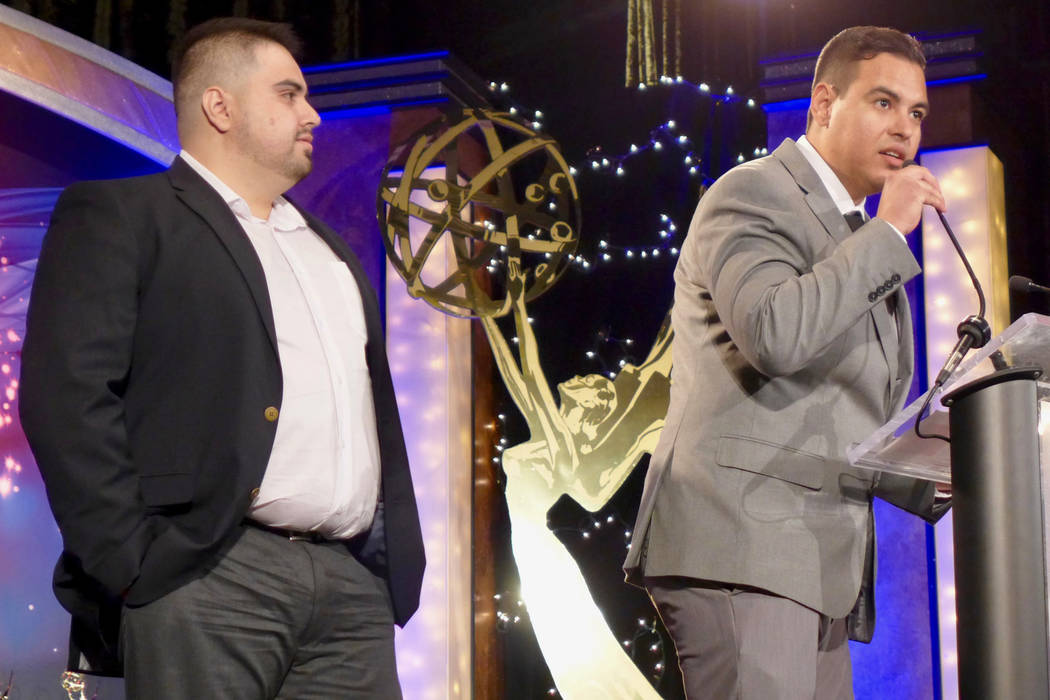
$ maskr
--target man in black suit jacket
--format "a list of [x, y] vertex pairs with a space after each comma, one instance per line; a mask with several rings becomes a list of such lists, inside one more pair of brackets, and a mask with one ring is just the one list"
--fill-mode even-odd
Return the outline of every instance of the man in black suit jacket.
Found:
[[[72, 615], [71, 663], [100, 673], [125, 673], [129, 697], [398, 697], [392, 623], [403, 625], [417, 608], [425, 560], [417, 510], [385, 349], [377, 298], [353, 252], [331, 229], [280, 196], [311, 170], [312, 129], [319, 124], [295, 58], [297, 40], [286, 25], [228, 18], [209, 22], [188, 32], [172, 71], [182, 152], [167, 172], [138, 178], [74, 184], [61, 195], [44, 242], [29, 308], [21, 384], [21, 418], [63, 536], [64, 550], [55, 571], [55, 594]], [[303, 376], [323, 380], [321, 399], [303, 401]], [[346, 378], [365, 401], [347, 400]], [[334, 304], [317, 291], [345, 290]], [[332, 272], [326, 288], [314, 271]], [[332, 450], [298, 450], [315, 442]]]

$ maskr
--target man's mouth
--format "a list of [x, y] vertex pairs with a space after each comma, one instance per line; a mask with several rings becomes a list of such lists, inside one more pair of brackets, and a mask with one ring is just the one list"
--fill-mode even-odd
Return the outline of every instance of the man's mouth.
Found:
[[905, 154], [901, 151], [890, 149], [880, 151], [880, 154], [889, 158], [893, 159], [899, 165], [903, 163], [905, 159]]

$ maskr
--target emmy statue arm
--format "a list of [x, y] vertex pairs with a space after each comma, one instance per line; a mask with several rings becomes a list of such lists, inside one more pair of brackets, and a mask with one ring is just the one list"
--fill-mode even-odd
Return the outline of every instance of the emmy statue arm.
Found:
[[527, 422], [531, 425], [533, 421], [532, 415], [535, 411], [523, 376], [512, 351], [509, 347], [495, 319], [490, 316], [481, 316], [480, 319], [502, 379], [516, 406], [525, 415]]
[[[530, 431], [530, 442], [543, 445], [548, 457], [543, 461], [551, 466], [545, 478], [551, 483], [564, 481], [564, 476], [558, 466], [569, 453], [564, 444], [551, 439], [559, 433], [551, 424], [552, 420], [558, 420], [558, 416], [546, 410], [538, 390], [536, 376], [532, 373], [524, 374], [519, 367], [518, 362], [503, 336], [494, 318], [482, 315], [481, 320], [502, 378], [515, 404], [525, 419]], [[539, 380], [546, 383], [541, 371]]]
[[[571, 494], [583, 507], [592, 512], [598, 511], [615, 495], [643, 455], [652, 453], [658, 441], [669, 401], [671, 362], [670, 348], [674, 335], [668, 314], [647, 357], [637, 368], [627, 365], [615, 379], [618, 398], [623, 404], [624, 410], [610, 417], [609, 424], [599, 436], [592, 451], [581, 457], [579, 488]], [[611, 466], [603, 468], [589, 468], [590, 464]]]
[[[649, 454], [654, 450], [664, 423], [663, 417], [655, 420], [636, 435], [633, 442], [613, 465], [604, 469], [590, 469], [589, 454], [581, 458], [581, 466], [578, 472], [581, 476], [572, 489], [567, 490], [570, 496], [589, 512], [597, 512], [604, 508], [618, 491], [644, 455]], [[603, 450], [592, 453], [596, 458], [608, 457], [609, 453]], [[613, 445], [623, 445], [619, 441]]]
[[[577, 470], [579, 462], [574, 438], [558, 409], [558, 405], [542, 368], [537, 340], [528, 319], [523, 292], [513, 296], [513, 310], [518, 342], [518, 352], [523, 380], [533, 400], [531, 416], [527, 416], [533, 439], [540, 437], [546, 442], [555, 470], [555, 477], [565, 486]], [[536, 435], [537, 429], [541, 435]]]

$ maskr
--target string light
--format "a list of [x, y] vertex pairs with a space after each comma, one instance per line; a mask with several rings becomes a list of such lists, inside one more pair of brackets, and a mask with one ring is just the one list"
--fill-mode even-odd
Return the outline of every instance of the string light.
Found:
[[[629, 160], [649, 151], [656, 153], [670, 152], [671, 148], [677, 149], [681, 155], [681, 164], [690, 178], [699, 178], [704, 186], [710, 185], [714, 180], [715, 175], [705, 170], [701, 157], [690, 147], [694, 141], [686, 134], [678, 132], [677, 122], [673, 119], [662, 123], [651, 129], [645, 142], [631, 142], [626, 152], [614, 154], [608, 152], [601, 146], [594, 146], [586, 152], [585, 157], [591, 172], [615, 174], [621, 178], [627, 171], [625, 165]], [[751, 149], [754, 159], [768, 154], [768, 149], [761, 146]], [[744, 154], [740, 153], [737, 159], [738, 163], [746, 161]]]
[[[613, 368], [618, 369], [629, 363], [637, 364], [639, 360], [630, 352], [633, 345], [633, 339], [628, 337], [620, 338], [612, 335], [610, 327], [606, 326], [599, 330], [591, 347], [585, 351], [585, 356], [588, 361], [599, 363], [599, 372], [614, 379], [616, 373]], [[619, 356], [614, 362], [606, 359], [611, 352], [616, 352]], [[614, 517], [609, 514], [608, 518]]]
[[608, 263], [620, 259], [636, 262], [640, 260], [658, 260], [662, 257], [673, 258], [678, 255], [680, 238], [678, 225], [667, 213], [660, 213], [660, 227], [653, 236], [654, 240], [653, 245], [643, 245], [623, 246], [611, 244], [607, 238], [600, 239], [598, 246], [600, 254], [594, 259], [599, 262]]
[[[594, 147], [586, 153], [587, 163], [592, 171], [608, 172], [622, 178], [629, 173], [624, 164], [628, 158], [647, 151], [662, 152], [667, 145], [673, 145], [685, 152], [682, 161], [690, 178], [700, 178], [705, 185], [712, 183], [715, 175], [704, 171], [700, 157], [688, 146], [693, 142], [687, 134], [674, 133], [679, 125], [672, 119], [651, 129], [646, 143], [640, 146], [636, 143], [631, 143], [628, 151], [622, 154], [608, 155], [601, 146]], [[716, 105], [729, 104], [740, 104], [749, 109], [755, 109], [758, 104], [754, 98], [738, 95], [732, 86], [728, 85], [720, 91], [713, 90], [708, 82], [693, 83], [681, 77], [660, 76], [659, 83], [664, 86], [697, 92], [713, 100]], [[544, 129], [544, 112], [538, 109], [530, 110], [509, 99], [510, 87], [506, 82], [491, 81], [488, 86], [495, 102], [502, 104], [503, 109], [522, 124], [538, 132]], [[752, 150], [755, 158], [768, 154], [768, 150], [763, 147], [757, 147]], [[584, 168], [572, 165], [569, 173], [574, 177]], [[743, 162], [747, 159], [740, 152], [736, 162]], [[647, 90], [645, 83], [639, 83], [638, 91]]]
[[[528, 127], [537, 132], [542, 132], [544, 128], [544, 111], [537, 109], [528, 109], [510, 99], [510, 86], [505, 82], [490, 81], [488, 85], [489, 91], [493, 97], [493, 101], [498, 104], [499, 108], [504, 110], [521, 124]], [[523, 116], [531, 113], [530, 117]], [[572, 171], [572, 175], [577, 174]]]
[[[667, 648], [658, 627], [656, 618], [638, 618], [638, 624], [631, 638], [621, 640], [622, 646], [629, 651], [632, 659], [639, 668], [643, 669], [650, 664], [652, 669], [649, 675], [655, 685], [659, 685], [667, 666]], [[638, 655], [648, 652], [649, 657], [640, 659]]]
[[[681, 76], [670, 77], [665, 75], [660, 77], [659, 82], [662, 86], [674, 88], [687, 88], [692, 91], [711, 97], [717, 103], [743, 103], [749, 108], [756, 108], [756, 101], [752, 98], [738, 95], [732, 86], [728, 85], [720, 91], [714, 91], [709, 83], [705, 82], [695, 83], [686, 80]], [[640, 91], [645, 89], [641, 83], [638, 87]]]
[[623, 531], [624, 547], [629, 547], [631, 538], [631, 524], [625, 521], [616, 510], [609, 511], [603, 516], [597, 516], [587, 515], [580, 519], [576, 527], [563, 526], [551, 527], [552, 531], [559, 534], [573, 534], [578, 536], [583, 540], [588, 541], [600, 534], [603, 528], [610, 532]]

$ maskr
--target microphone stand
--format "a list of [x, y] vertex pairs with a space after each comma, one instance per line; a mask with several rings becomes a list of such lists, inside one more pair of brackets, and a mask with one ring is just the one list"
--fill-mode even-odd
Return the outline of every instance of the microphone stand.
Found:
[[[923, 433], [920, 427], [920, 423], [930, 404], [933, 397], [948, 379], [971, 348], [981, 348], [991, 340], [991, 329], [985, 317], [986, 302], [982, 287], [958, 240], [952, 230], [943, 212], [937, 211], [942, 225], [964, 265], [978, 296], [979, 309], [977, 314], [969, 316], [957, 326], [958, 341], [928, 392], [914, 423], [914, 432], [918, 437], [926, 439], [936, 438], [950, 443], [950, 437], [934, 433]], [[914, 161], [906, 161], [905, 166], [914, 164]]]

